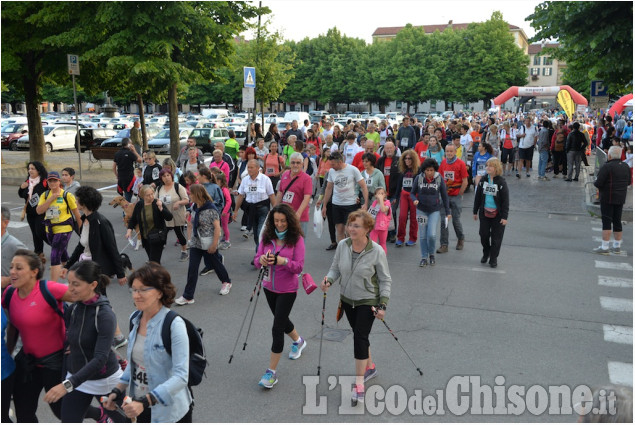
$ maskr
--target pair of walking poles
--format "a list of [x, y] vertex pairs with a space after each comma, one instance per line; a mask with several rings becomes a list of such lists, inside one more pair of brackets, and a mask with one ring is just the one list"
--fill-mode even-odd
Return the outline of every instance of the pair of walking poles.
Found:
[[[263, 267], [260, 271], [255, 285], [250, 298], [246, 313], [243, 320], [235, 343], [228, 362], [231, 363], [247, 318], [251, 304], [255, 296], [256, 300], [254, 304], [243, 347], [243, 351], [246, 349], [247, 341], [253, 321], [254, 316], [262, 285], [262, 281], [265, 274], [265, 268]], [[323, 299], [321, 319], [321, 329], [318, 361], [317, 372], [317, 376], [320, 376], [321, 368], [321, 359], [323, 340], [325, 320], [326, 301], [327, 293], [323, 292]], [[423, 373], [410, 356], [392, 330], [385, 321], [384, 319], [380, 319], [396, 342], [397, 342], [410, 361], [414, 366], [419, 374], [423, 377]]]

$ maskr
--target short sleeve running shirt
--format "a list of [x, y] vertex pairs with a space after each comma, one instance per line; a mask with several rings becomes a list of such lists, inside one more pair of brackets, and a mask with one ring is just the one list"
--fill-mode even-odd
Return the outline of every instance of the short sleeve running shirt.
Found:
[[[290, 205], [297, 212], [302, 203], [305, 195], [311, 195], [312, 193], [313, 186], [311, 177], [303, 171], [299, 173], [296, 180], [287, 192], [289, 185], [293, 179], [291, 177], [290, 171], [285, 171], [280, 180], [280, 191], [282, 194], [282, 202]], [[309, 212], [310, 208], [305, 208], [301, 215], [300, 222], [309, 222]]]
[[[53, 201], [45, 213], [45, 219], [50, 220], [53, 225], [67, 221], [71, 218], [72, 210], [77, 208], [76, 200], [73, 194], [69, 193], [66, 194], [66, 202], [64, 199], [64, 190], [62, 190], [55, 201]], [[53, 226], [53, 234], [66, 233], [74, 231], [71, 225], [65, 225], [61, 226]], [[37, 206], [43, 205], [48, 199], [45, 191], [40, 198]], [[49, 192], [50, 197], [53, 192]]]
[[348, 165], [340, 170], [330, 169], [328, 175], [327, 182], [333, 183], [333, 191], [332, 204], [340, 206], [346, 206], [355, 205], [357, 198], [357, 193], [355, 189], [357, 182], [363, 179], [363, 178], [358, 168]]

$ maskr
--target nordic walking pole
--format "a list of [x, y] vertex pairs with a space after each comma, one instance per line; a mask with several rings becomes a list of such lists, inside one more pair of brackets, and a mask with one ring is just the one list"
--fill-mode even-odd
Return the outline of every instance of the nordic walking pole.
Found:
[[321, 364], [322, 342], [323, 344], [323, 335], [325, 319], [325, 311], [326, 299], [327, 293], [325, 292], [324, 291], [323, 296], [322, 316], [321, 323], [321, 334], [320, 341], [319, 354], [317, 372], [317, 376], [320, 376]]
[[[262, 286], [262, 280], [261, 278], [260, 282], [256, 296], [256, 301], [255, 301], [251, 316], [249, 325], [247, 331], [244, 344], [243, 347], [243, 351], [246, 349], [247, 343], [248, 338], [253, 321], [258, 301]], [[262, 267], [262, 270], [266, 270], [266, 267]], [[264, 276], [264, 271], [263, 273], [263, 278]]]
[[238, 334], [236, 341], [229, 359], [229, 364], [232, 361], [236, 347], [237, 347], [245, 322], [248, 315], [251, 304], [257, 289], [263, 278], [264, 274], [264, 268], [261, 268], [257, 280], [256, 284], [252, 292], [247, 309]]
[[[415, 367], [421, 376], [423, 376], [423, 373], [419, 367], [417, 367], [417, 366], [403, 346], [399, 341], [397, 337], [387, 324], [384, 319], [380, 319], [381, 321], [386, 327], [392, 336], [399, 345], [403, 351]], [[373, 311], [377, 311], [376, 310], [373, 306]]]

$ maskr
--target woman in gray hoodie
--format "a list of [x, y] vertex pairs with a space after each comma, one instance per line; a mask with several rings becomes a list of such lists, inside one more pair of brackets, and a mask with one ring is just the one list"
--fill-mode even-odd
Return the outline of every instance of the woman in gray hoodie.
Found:
[[[346, 227], [349, 237], [339, 242], [331, 267], [321, 286], [324, 293], [339, 277], [341, 286], [340, 295], [340, 307], [346, 315], [354, 335], [354, 353], [357, 378], [352, 397], [353, 404], [364, 401], [364, 382], [376, 376], [377, 371], [370, 355], [369, 335], [375, 318], [383, 320], [391, 289], [391, 282], [386, 255], [382, 247], [370, 239], [368, 235], [374, 227], [374, 218], [367, 212], [360, 209], [349, 214]], [[338, 308], [338, 319], [340, 313]]]

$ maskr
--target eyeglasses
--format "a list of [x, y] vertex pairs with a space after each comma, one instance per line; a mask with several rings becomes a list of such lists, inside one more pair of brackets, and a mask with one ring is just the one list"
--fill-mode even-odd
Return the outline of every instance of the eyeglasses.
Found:
[[290, 161], [290, 164], [294, 164], [299, 165], [297, 164], [302, 164], [302, 161]]
[[351, 228], [358, 229], [363, 228], [363, 226], [362, 225], [349, 223], [347, 226]]
[[133, 295], [136, 294], [143, 294], [151, 290], [155, 289], [157, 288], [151, 287], [148, 287], [139, 289], [131, 288], [129, 290]]

